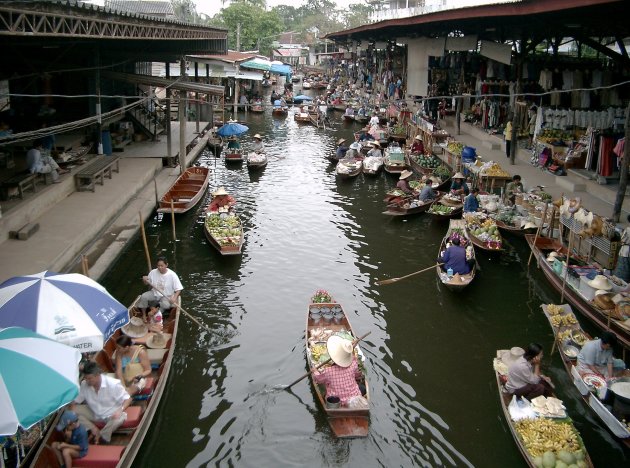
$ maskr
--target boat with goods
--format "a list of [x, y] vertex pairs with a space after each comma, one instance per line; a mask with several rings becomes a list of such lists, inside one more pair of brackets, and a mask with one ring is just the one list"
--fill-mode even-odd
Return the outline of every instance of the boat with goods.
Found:
[[[173, 355], [176, 343], [180, 311], [175, 306], [164, 319], [162, 332], [147, 332], [142, 336], [134, 337], [133, 341], [146, 347], [152, 369], [151, 375], [146, 378], [146, 386], [139, 394], [134, 395], [132, 404], [126, 409], [127, 419], [119, 429], [114, 433], [110, 444], [89, 445], [86, 457], [74, 460], [77, 467], [114, 467], [119, 468], [131, 466], [143, 443], [145, 437], [157, 412], [160, 401], [165, 392], [168, 379], [173, 363]], [[59, 466], [56, 456], [51, 447], [53, 442], [62, 441], [62, 433], [53, 429], [38, 449], [31, 468], [46, 468]], [[116, 341], [124, 332], [120, 329], [105, 343], [104, 348], [95, 355], [94, 359], [105, 372], [114, 373]], [[61, 410], [57, 415], [53, 425], [57, 424], [61, 415]], [[133, 309], [138, 297], [130, 308], [130, 315]]]
[[386, 172], [393, 175], [399, 176], [402, 171], [407, 169], [408, 167], [407, 161], [404, 153], [400, 147], [387, 147], [384, 151], [384, 167]]
[[[619, 398], [612, 392], [608, 395], [608, 383], [611, 383], [611, 387], [616, 383], [630, 382], [630, 371], [625, 371], [626, 376], [617, 378], [608, 382], [600, 375], [593, 373], [579, 373], [576, 360], [582, 346], [593, 338], [583, 330], [569, 305], [543, 304], [542, 309], [552, 328], [555, 340], [554, 347], [558, 349], [564, 366], [572, 381], [586, 405], [590, 407], [612, 433], [630, 448], [630, 424], [626, 421], [630, 420], [630, 402]], [[605, 397], [605, 401], [600, 400], [600, 395]], [[630, 397], [628, 393], [626, 400]], [[612, 403], [609, 398], [613, 399]]]
[[210, 244], [218, 250], [221, 255], [240, 255], [244, 241], [244, 235], [242, 223], [238, 215], [233, 212], [221, 213], [211, 212], [207, 211], [204, 223], [204, 233]]
[[473, 281], [476, 273], [476, 261], [474, 248], [467, 234], [464, 221], [460, 219], [456, 220], [454, 219], [450, 221], [448, 230], [441, 243], [438, 256], [441, 257], [454, 239], [459, 238], [460, 246], [466, 249], [466, 259], [472, 266], [469, 273], [461, 275], [457, 273], [453, 275], [449, 275], [444, 269], [442, 265], [436, 265], [437, 276], [441, 283], [449, 289], [456, 291], [461, 291]]
[[[432, 205], [438, 201], [443, 194], [439, 193], [436, 198], [430, 200], [424, 201], [419, 200], [415, 195], [409, 195], [395, 196], [400, 190], [397, 189], [392, 192], [388, 193], [388, 197], [384, 198], [387, 204], [387, 209], [381, 213], [390, 216], [407, 216], [421, 214], [427, 211]], [[389, 197], [394, 196], [394, 198]]]
[[503, 251], [503, 241], [495, 221], [486, 214], [480, 212], [470, 213], [463, 213], [463, 218], [466, 222], [466, 228], [468, 235], [475, 246], [481, 250], [493, 253], [499, 253]]
[[347, 179], [354, 178], [359, 175], [362, 171], [362, 159], [344, 158], [339, 160], [335, 168], [335, 173], [338, 178], [343, 179]]
[[525, 399], [518, 399], [506, 391], [505, 384], [507, 377], [510, 350], [498, 350], [493, 361], [493, 365], [499, 396], [500, 405], [503, 411], [504, 417], [516, 444], [526, 463], [530, 468], [563, 466], [594, 467], [581, 437], [572, 420], [567, 414], [563, 404], [555, 395], [548, 397], [541, 396], [533, 399], [530, 403]]
[[265, 168], [268, 162], [268, 158], [265, 152], [250, 152], [247, 156], [247, 166], [249, 170], [260, 170]]
[[184, 171], [159, 201], [159, 207], [157, 211], [161, 213], [168, 213], [172, 211], [175, 213], [185, 213], [197, 204], [203, 196], [208, 185], [210, 173], [210, 169], [205, 167], [190, 167]]
[[225, 155], [225, 162], [228, 163], [241, 163], [243, 160], [243, 153], [241, 149], [231, 148], [226, 148]]
[[[342, 306], [334, 301], [325, 303], [310, 303], [307, 309], [306, 334], [305, 334], [307, 366], [310, 370], [329, 359], [326, 343], [330, 336], [336, 334], [353, 341], [357, 336], [354, 332]], [[311, 380], [317, 400], [327, 416], [329, 424], [335, 436], [341, 438], [367, 437], [369, 430], [369, 417], [370, 413], [369, 404], [367, 408], [352, 408], [345, 406], [334, 407], [327, 402], [325, 386], [316, 382], [311, 372]], [[370, 402], [370, 394], [365, 369], [365, 357], [358, 343], [353, 349], [362, 375], [360, 381], [365, 387], [365, 399]]]

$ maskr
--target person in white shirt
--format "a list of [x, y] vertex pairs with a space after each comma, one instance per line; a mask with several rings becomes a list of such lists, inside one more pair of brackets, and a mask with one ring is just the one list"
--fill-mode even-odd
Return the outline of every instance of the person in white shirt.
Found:
[[[98, 444], [100, 440], [106, 443], [111, 443], [112, 433], [124, 423], [127, 417], [125, 410], [131, 403], [132, 399], [126, 391], [120, 380], [102, 374], [101, 368], [94, 361], [88, 361], [83, 368], [84, 379], [81, 383], [79, 394], [69, 408], [79, 416], [79, 421], [94, 435], [94, 443]], [[105, 426], [100, 430], [94, 425], [96, 421], [105, 422]]]
[[166, 257], [158, 257], [156, 265], [156, 269], [152, 270], [149, 275], [142, 278], [144, 283], [152, 287], [152, 289], [142, 294], [135, 305], [144, 315], [148, 306], [159, 304], [161, 311], [165, 311], [177, 304], [178, 298], [183, 288], [182, 284], [176, 273], [169, 269]]
[[28, 167], [31, 174], [38, 173], [51, 174], [53, 183], [59, 182], [59, 174], [63, 174], [69, 172], [69, 170], [62, 170], [50, 155], [42, 155], [43, 144], [42, 140], [38, 139], [33, 143], [33, 147], [27, 152], [26, 158]]

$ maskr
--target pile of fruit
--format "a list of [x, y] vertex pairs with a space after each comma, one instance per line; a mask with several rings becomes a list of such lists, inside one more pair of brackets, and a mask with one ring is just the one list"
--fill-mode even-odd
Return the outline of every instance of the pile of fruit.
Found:
[[390, 135], [395, 135], [399, 136], [402, 135], [406, 135], [406, 129], [404, 125], [394, 125], [390, 130]]
[[310, 349], [311, 353], [312, 361], [317, 364], [326, 361], [329, 357], [326, 344], [314, 344]]
[[579, 467], [587, 466], [580, 437], [572, 423], [543, 418], [523, 419], [515, 423], [516, 430], [532, 458], [535, 466], [548, 468], [565, 467], [574, 464]]
[[574, 315], [570, 313], [563, 315], [554, 315], [549, 318], [551, 322], [553, 327], [569, 326], [578, 323]]
[[443, 215], [447, 215], [451, 213], [455, 208], [456, 207], [444, 205], [439, 203], [435, 203], [429, 208], [428, 213], [433, 213]]
[[437, 158], [431, 155], [427, 156], [428, 155], [418, 155], [416, 158], [417, 163], [421, 166], [427, 168], [434, 169], [440, 166], [441, 165], [441, 161]]
[[208, 230], [221, 246], [239, 246], [242, 234], [242, 227], [239, 218], [233, 214], [228, 214], [227, 216], [213, 213], [209, 213], [206, 218], [205, 222]]
[[553, 304], [548, 304], [547, 307], [547, 312], [552, 316], [558, 315], [564, 313], [564, 309], [559, 305]]
[[460, 246], [465, 247], [466, 247], [469, 242], [467, 237], [466, 237], [464, 232], [460, 229], [459, 228], [455, 228], [451, 231], [451, 235], [449, 237], [449, 242], [451, 242], [456, 239], [458, 239], [460, 243]]
[[462, 152], [464, 147], [464, 144], [460, 142], [456, 141], [452, 141], [447, 144], [447, 150], [451, 153], [455, 155], [461, 155]]
[[546, 142], [570, 140], [573, 139], [573, 133], [557, 129], [542, 129], [540, 134], [538, 134], [537, 138], [538, 140]]
[[475, 237], [484, 242], [489, 249], [500, 249], [502, 245], [502, 239], [495, 221], [489, 218], [483, 219], [481, 217], [469, 214], [465, 216], [466, 222], [466, 226], [470, 234], [474, 235]]
[[510, 174], [503, 170], [500, 165], [496, 163], [492, 163], [489, 167], [482, 168], [480, 172], [483, 176], [492, 177], [510, 177]]

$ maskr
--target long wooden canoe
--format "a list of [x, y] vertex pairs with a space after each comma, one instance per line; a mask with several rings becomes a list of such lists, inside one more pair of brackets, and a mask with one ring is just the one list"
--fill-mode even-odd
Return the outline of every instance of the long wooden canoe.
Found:
[[387, 147], [384, 151], [384, 168], [387, 173], [394, 175], [399, 176], [401, 172], [409, 168], [406, 158], [403, 152], [390, 152]]
[[262, 104], [252, 104], [250, 108], [250, 112], [255, 113], [264, 113], [265, 111], [265, 110]]
[[362, 171], [362, 159], [355, 159], [349, 160], [344, 158], [339, 161], [335, 169], [335, 173], [338, 178], [343, 179], [347, 179], [354, 178], [359, 175]]
[[[349, 332], [353, 337], [357, 337], [353, 330], [342, 306], [336, 303], [309, 304], [307, 310], [306, 331], [305, 336], [307, 365], [309, 369], [316, 367], [320, 362], [314, 362], [312, 351], [314, 345], [326, 346], [326, 339], [317, 333], [324, 329], [324, 334], [329, 334], [340, 332]], [[316, 383], [311, 373], [311, 381], [319, 403], [326, 414], [331, 428], [335, 436], [341, 438], [367, 437], [369, 429], [369, 409], [351, 409], [346, 407], [334, 408], [329, 408], [326, 401], [325, 386]], [[327, 322], [324, 318], [315, 319], [311, 318], [311, 311], [316, 310], [320, 312], [333, 309], [341, 312], [343, 316], [338, 312], [335, 319]], [[358, 343], [355, 349], [360, 369], [366, 360]], [[370, 393], [366, 376], [364, 371], [364, 382], [366, 390], [366, 399], [370, 402]]]
[[233, 149], [227, 148], [225, 154], [225, 162], [228, 163], [241, 163], [244, 159], [242, 150], [238, 149]]
[[265, 153], [250, 152], [247, 156], [247, 166], [249, 170], [261, 170], [265, 168], [268, 162], [268, 159]]
[[[626, 349], [630, 349], [630, 329], [624, 326], [623, 322], [615, 318], [611, 317], [586, 298], [568, 282], [567, 282], [564, 288], [564, 294], [565, 300], [602, 330], [608, 330], [613, 332], [617, 337], [621, 345]], [[563, 277], [554, 271], [553, 266], [546, 260], [547, 256], [550, 252], [555, 251], [566, 257], [568, 249], [557, 240], [544, 237], [535, 238], [535, 235], [527, 234], [525, 238], [533, 253], [544, 275], [555, 289], [561, 293], [563, 288]], [[572, 255], [572, 262], [575, 257]]]
[[173, 207], [173, 211], [178, 214], [186, 212], [196, 205], [203, 196], [208, 185], [210, 173], [210, 169], [203, 167], [191, 167], [184, 171], [166, 193], [161, 198], [159, 204], [158, 212], [163, 213], [167, 213], [171, 212], [171, 200]]
[[[504, 416], [505, 420], [509, 427], [515, 442], [525, 461], [530, 468], [536, 468], [534, 461], [534, 455], [529, 451], [526, 443], [517, 428], [517, 422], [513, 421], [508, 408], [513, 396], [506, 392], [502, 380], [501, 376], [506, 374], [498, 372], [496, 363], [505, 366], [501, 360], [501, 356], [504, 351], [498, 350], [496, 353], [495, 366], [495, 377], [498, 390], [500, 403]], [[558, 419], [554, 418], [539, 417], [540, 420], [547, 420], [555, 424], [569, 424], [575, 436], [579, 450], [583, 453], [585, 461], [588, 467], [592, 467], [593, 464], [581, 438], [571, 419], [567, 418]], [[541, 434], [536, 438], [544, 440], [545, 436]], [[572, 449], [570, 452], [575, 453]]]
[[289, 107], [286, 106], [282, 107], [274, 107], [272, 110], [272, 115], [276, 117], [286, 117], [288, 114], [288, 108]]
[[[174, 308], [164, 320], [163, 334], [166, 340], [166, 347], [162, 349], [148, 349], [149, 358], [152, 363], [153, 370], [150, 377], [153, 381], [153, 390], [145, 397], [143, 391], [143, 399], [134, 398], [133, 402], [130, 406], [131, 411], [140, 411], [140, 416], [139, 422], [135, 427], [125, 428], [126, 423], [114, 434], [110, 445], [90, 445], [86, 457], [76, 461], [74, 466], [96, 466], [126, 468], [131, 466], [143, 442], [158, 408], [160, 401], [165, 390], [172, 364], [178, 329], [179, 314], [179, 308]], [[62, 434], [57, 431], [52, 431], [46, 440], [41, 446], [31, 466], [35, 468], [45, 468], [59, 466], [54, 453], [50, 447], [54, 441], [61, 441]], [[119, 329], [105, 344], [104, 348], [95, 355], [94, 359], [106, 373], [114, 373], [116, 342], [117, 338], [123, 333]], [[147, 339], [152, 333], [149, 333], [143, 337], [133, 339], [136, 344], [146, 345]], [[132, 309], [138, 299], [137, 297], [130, 309]], [[61, 413], [59, 412], [55, 421], [55, 425]]]
[[438, 192], [436, 198], [423, 202], [419, 201], [415, 196], [406, 198], [400, 202], [388, 203], [386, 211], [382, 212], [382, 214], [390, 216], [407, 216], [419, 214], [426, 212], [430, 207], [440, 199], [443, 194]]
[[[440, 200], [433, 204], [427, 212], [427, 214], [431, 216], [435, 219], [440, 221], [453, 219], [461, 217], [463, 209], [463, 205], [456, 206], [444, 203]], [[444, 207], [452, 209], [448, 212], [439, 210], [439, 207]]]
[[[441, 265], [436, 265], [436, 273], [441, 283], [449, 289], [456, 291], [461, 291], [473, 281], [476, 273], [476, 260], [470, 272], [464, 275], [455, 275], [449, 277]], [[472, 244], [467, 234], [464, 220], [450, 220], [448, 230], [441, 243], [438, 257], [447, 249], [447, 243], [451, 240], [451, 236], [458, 235], [460, 239], [460, 245], [468, 250], [468, 246]], [[471, 259], [475, 259], [474, 247], [471, 251]]]
[[226, 213], [213, 213], [207, 212], [204, 222], [204, 233], [210, 244], [218, 250], [221, 255], [240, 255], [244, 239], [244, 234], [242, 224], [240, 218], [234, 212]]
[[511, 225], [499, 220], [495, 220], [496, 223], [500, 231], [505, 234], [505, 233], [513, 235], [518, 237], [522, 237], [528, 234], [535, 234], [537, 227], [531, 227], [524, 229], [524, 228]]
[[585, 404], [591, 408], [614, 435], [620, 439], [626, 446], [630, 447], [630, 429], [615, 417], [611, 411], [598, 399], [595, 387], [589, 386], [584, 380], [582, 375], [576, 369], [576, 353], [586, 341], [591, 340], [591, 336], [582, 329], [570, 306], [566, 304], [560, 305], [542, 304], [541, 307], [553, 330], [556, 346], [559, 351], [563, 364], [573, 383], [579, 392]]

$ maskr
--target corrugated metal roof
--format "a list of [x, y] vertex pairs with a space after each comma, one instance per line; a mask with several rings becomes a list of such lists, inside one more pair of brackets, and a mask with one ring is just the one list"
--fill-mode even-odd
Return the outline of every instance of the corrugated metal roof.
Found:
[[154, 1], [132, 0], [105, 0], [105, 7], [115, 10], [151, 16], [156, 15], [163, 17], [175, 17], [175, 13], [171, 2], [167, 1]]

